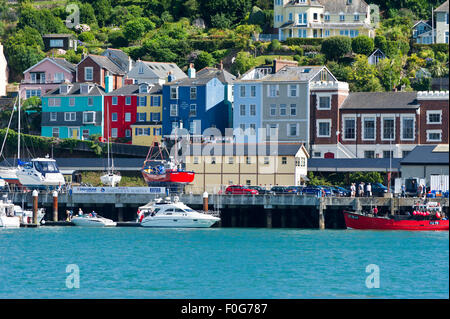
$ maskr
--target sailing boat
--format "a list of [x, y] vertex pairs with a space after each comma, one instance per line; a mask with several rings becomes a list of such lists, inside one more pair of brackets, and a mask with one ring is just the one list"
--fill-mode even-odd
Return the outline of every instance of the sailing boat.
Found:
[[[121, 182], [121, 175], [117, 172], [115, 172], [114, 167], [114, 162], [112, 156], [110, 152], [110, 140], [109, 115], [109, 104], [107, 104], [107, 137], [108, 135], [107, 142], [107, 148], [108, 164], [108, 168], [106, 174], [102, 175], [100, 178], [102, 183], [109, 186], [114, 187]], [[110, 164], [111, 161], [111, 166]]]
[[55, 160], [49, 157], [48, 155], [44, 158], [34, 158], [29, 162], [24, 162], [20, 160], [20, 152], [21, 140], [20, 136], [21, 132], [20, 123], [20, 109], [21, 105], [20, 101], [20, 93], [19, 91], [18, 102], [18, 155], [17, 157], [18, 165], [16, 174], [21, 185], [31, 189], [53, 189], [57, 187], [60, 187], [65, 184], [64, 176], [60, 172]]
[[[0, 179], [5, 182], [9, 184], [20, 184], [17, 175], [17, 169], [18, 168], [10, 166], [12, 167], [0, 167]], [[12, 113], [11, 111], [11, 116], [8, 125], [7, 129], [2, 145], [0, 152], [0, 156], [2, 155], [8, 134], [10, 126], [14, 113], [18, 99], [17, 98], [14, 104], [13, 111]]]

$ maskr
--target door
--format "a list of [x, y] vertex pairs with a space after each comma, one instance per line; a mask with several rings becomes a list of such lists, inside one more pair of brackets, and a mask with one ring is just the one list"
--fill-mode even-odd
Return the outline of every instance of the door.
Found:
[[69, 133], [68, 131], [69, 138], [79, 139], [79, 128], [77, 127], [69, 127], [68, 129]]

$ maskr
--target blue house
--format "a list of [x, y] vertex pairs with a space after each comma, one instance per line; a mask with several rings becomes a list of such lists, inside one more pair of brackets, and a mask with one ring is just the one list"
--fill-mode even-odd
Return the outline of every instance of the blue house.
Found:
[[191, 68], [188, 73], [189, 77], [175, 81], [169, 74], [169, 81], [163, 87], [163, 136], [170, 136], [174, 128], [183, 128], [188, 130], [192, 136], [201, 136], [206, 128], [217, 128], [224, 135], [225, 129], [230, 127], [230, 110], [226, 103], [225, 90], [225, 86], [215, 75], [207, 74], [203, 76], [196, 77], [195, 70]]

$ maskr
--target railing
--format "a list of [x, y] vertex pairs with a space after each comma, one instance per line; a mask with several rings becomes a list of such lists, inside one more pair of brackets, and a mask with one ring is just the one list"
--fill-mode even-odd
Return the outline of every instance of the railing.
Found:
[[278, 39], [278, 34], [260, 34], [255, 37], [256, 36], [252, 36], [252, 40], [255, 41], [269, 42], [276, 39], [277, 41]]

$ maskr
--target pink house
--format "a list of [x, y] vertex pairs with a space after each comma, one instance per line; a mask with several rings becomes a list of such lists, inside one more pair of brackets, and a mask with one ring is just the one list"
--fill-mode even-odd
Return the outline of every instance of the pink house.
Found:
[[42, 97], [47, 92], [58, 87], [61, 82], [72, 82], [76, 77], [76, 66], [62, 58], [51, 58], [47, 57], [23, 72], [24, 74], [24, 78], [21, 82], [20, 86], [21, 98], [25, 99], [34, 96]]

